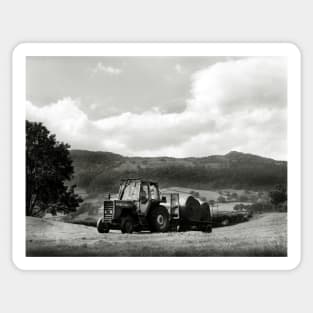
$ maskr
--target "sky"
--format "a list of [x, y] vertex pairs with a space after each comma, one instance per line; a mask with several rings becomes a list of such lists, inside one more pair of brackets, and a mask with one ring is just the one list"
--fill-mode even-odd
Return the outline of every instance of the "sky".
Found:
[[283, 57], [228, 57], [28, 57], [26, 75], [26, 118], [31, 121], [42, 122], [59, 140], [70, 144], [72, 149], [84, 149], [94, 151], [108, 151], [128, 156], [153, 156], [196, 157], [228, 153], [235, 150], [287, 161], [287, 60]]

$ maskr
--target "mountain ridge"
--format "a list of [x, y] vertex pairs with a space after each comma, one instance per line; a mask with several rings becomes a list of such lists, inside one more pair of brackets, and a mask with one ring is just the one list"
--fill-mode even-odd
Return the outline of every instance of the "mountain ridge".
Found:
[[161, 156], [154, 156], [150, 157], [144, 156], [126, 156], [121, 154], [108, 151], [95, 150], [97, 151], [82, 149], [70, 149], [70, 153], [75, 153], [73, 154], [80, 153], [101, 154], [106, 155], [104, 154], [112, 155], [125, 158], [138, 158], [147, 159], [161, 158], [176, 159], [199, 159], [211, 157], [232, 157], [242, 155], [246, 156], [250, 156], [264, 159], [271, 160], [277, 162], [288, 162], [284, 160], [277, 160], [273, 158], [262, 156], [256, 154], [248, 153], [241, 152], [233, 150], [223, 155], [224, 154], [217, 154], [202, 156], [195, 157], [191, 156], [187, 157], [179, 157], [165, 156], [167, 155]]
[[188, 157], [184, 158], [166, 157], [152, 157], [124, 156], [110, 152], [100, 151], [74, 150], [70, 150], [71, 155], [75, 171], [75, 177], [73, 181], [80, 187], [90, 192], [105, 191], [116, 191], [121, 178], [130, 177], [141, 177], [156, 180], [163, 186], [179, 185], [183, 187], [194, 188], [208, 188], [212, 189], [221, 188], [244, 188], [257, 189], [262, 188], [268, 189], [272, 187], [276, 184], [287, 184], [287, 162], [263, 157], [257, 155], [235, 151], [231, 151], [224, 155], [210, 155], [202, 157]]

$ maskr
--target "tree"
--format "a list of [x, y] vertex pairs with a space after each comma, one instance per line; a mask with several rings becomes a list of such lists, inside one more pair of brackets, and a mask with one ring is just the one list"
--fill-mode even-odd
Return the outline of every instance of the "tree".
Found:
[[40, 123], [26, 121], [26, 216], [38, 215], [40, 211], [46, 210], [50, 206], [60, 208], [65, 211], [75, 210], [82, 200], [74, 191], [75, 186], [66, 186], [64, 182], [71, 179], [74, 171], [69, 151], [70, 146], [56, 140], [56, 136], [50, 133], [48, 129]]
[[225, 203], [226, 202], [226, 198], [222, 196], [219, 196], [217, 199], [217, 201], [221, 203]]
[[272, 203], [276, 206], [287, 201], [287, 189], [286, 185], [276, 185], [274, 190], [270, 191], [269, 195]]
[[235, 200], [239, 199], [238, 198], [238, 194], [235, 192], [234, 191], [231, 195], [231, 198]]

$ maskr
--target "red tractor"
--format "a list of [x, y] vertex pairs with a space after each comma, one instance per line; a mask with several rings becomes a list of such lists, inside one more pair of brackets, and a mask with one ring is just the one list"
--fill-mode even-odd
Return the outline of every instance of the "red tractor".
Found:
[[177, 193], [165, 194], [161, 195], [158, 184], [155, 182], [138, 179], [122, 179], [119, 190], [118, 200], [104, 200], [104, 213], [97, 223], [97, 228], [100, 233], [107, 233], [112, 229], [119, 229], [124, 233], [131, 233], [135, 231], [148, 230], [152, 232], [166, 232], [170, 230], [181, 230], [196, 229], [208, 232], [212, 232], [212, 222], [209, 203], [201, 203], [191, 195], [181, 196]]

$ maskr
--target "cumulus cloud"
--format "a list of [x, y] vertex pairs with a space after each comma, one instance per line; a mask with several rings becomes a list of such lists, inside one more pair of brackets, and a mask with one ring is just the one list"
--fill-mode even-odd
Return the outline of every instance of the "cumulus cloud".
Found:
[[65, 98], [55, 103], [46, 106], [40, 107], [35, 106], [29, 101], [26, 102], [27, 119], [34, 121], [40, 121], [52, 132], [56, 134], [58, 140], [67, 142], [74, 147], [81, 147], [84, 149], [97, 149], [99, 137], [101, 135], [89, 120], [87, 116], [79, 107], [79, 101], [69, 98]]
[[27, 101], [27, 117], [31, 120], [42, 121], [58, 138], [71, 144], [73, 148], [79, 148], [110, 151], [127, 155], [143, 155], [148, 156], [165, 155], [182, 157], [187, 156], [203, 156], [211, 154], [221, 154], [236, 150], [268, 156], [280, 159], [286, 159], [286, 100], [286, 61], [282, 58], [274, 58], [264, 57], [233, 60], [216, 64], [198, 71], [191, 76], [190, 95], [184, 111], [179, 113], [165, 113], [152, 109], [139, 114], [126, 111], [122, 114], [95, 120], [89, 120], [87, 115], [80, 109], [79, 100], [67, 98], [40, 108]]
[[214, 110], [225, 114], [244, 111], [242, 110], [257, 110], [270, 107], [273, 108], [286, 106], [287, 73], [286, 62], [284, 58], [271, 58], [252, 58], [218, 63], [206, 69], [196, 72], [192, 78], [192, 92], [194, 99], [190, 107], [195, 110]]
[[106, 73], [112, 75], [118, 75], [122, 73], [122, 70], [119, 68], [114, 67], [110, 66], [105, 66], [102, 62], [98, 62], [96, 66], [95, 67], [91, 69], [91, 71], [93, 74], [100, 73]]

